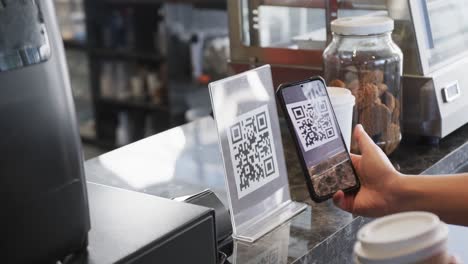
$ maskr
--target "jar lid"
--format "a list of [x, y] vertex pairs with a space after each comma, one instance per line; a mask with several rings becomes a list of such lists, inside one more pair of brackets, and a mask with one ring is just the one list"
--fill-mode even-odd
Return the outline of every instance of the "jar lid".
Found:
[[394, 27], [394, 21], [390, 18], [386, 16], [357, 16], [355, 17], [350, 17], [340, 18], [335, 20], [331, 22], [331, 28], [332, 32], [343, 35], [357, 35], [361, 36], [377, 34], [381, 34], [393, 31]]

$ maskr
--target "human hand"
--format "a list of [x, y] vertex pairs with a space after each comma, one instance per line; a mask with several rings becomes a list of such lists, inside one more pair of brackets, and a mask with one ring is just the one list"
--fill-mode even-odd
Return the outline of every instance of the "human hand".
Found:
[[448, 264], [461, 264], [464, 262], [457, 256], [451, 256], [449, 259], [449, 260]]
[[355, 155], [351, 154], [352, 161], [361, 183], [360, 190], [355, 194], [346, 194], [342, 191], [338, 191], [333, 198], [335, 204], [340, 208], [354, 214], [370, 217], [377, 217], [397, 212], [395, 209], [395, 192], [398, 187], [401, 176], [395, 169], [387, 157], [383, 152], [372, 140], [366, 133], [361, 125], [357, 125], [354, 130], [354, 138], [358, 144], [360, 151], [363, 155]]

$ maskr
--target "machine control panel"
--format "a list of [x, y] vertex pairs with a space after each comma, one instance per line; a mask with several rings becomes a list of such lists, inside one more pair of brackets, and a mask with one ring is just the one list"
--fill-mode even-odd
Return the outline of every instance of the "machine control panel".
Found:
[[47, 61], [50, 58], [51, 52], [44, 19], [40, 5], [42, 1], [34, 0], [25, 0], [21, 1], [13, 0], [0, 0], [0, 72], [17, 69]]
[[441, 89], [444, 102], [447, 103], [451, 102], [460, 97], [461, 93], [461, 92], [458, 81], [457, 81]]

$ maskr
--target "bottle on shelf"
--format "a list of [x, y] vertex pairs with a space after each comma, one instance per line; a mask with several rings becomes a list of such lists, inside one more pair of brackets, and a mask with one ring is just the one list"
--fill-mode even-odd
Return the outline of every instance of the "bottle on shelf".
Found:
[[102, 64], [102, 68], [100, 78], [100, 91], [101, 97], [106, 98], [114, 98], [115, 96], [115, 91], [114, 89], [115, 87], [113, 83], [113, 75], [114, 66], [112, 62], [103, 62]]
[[115, 72], [115, 78], [113, 78], [115, 81], [116, 97], [119, 100], [128, 100], [131, 96], [130, 97], [129, 81], [129, 77], [128, 65], [125, 64], [127, 63], [121, 62], [117, 62], [115, 66], [116, 67]]
[[124, 112], [119, 112], [118, 117], [118, 124], [115, 132], [116, 134], [116, 143], [118, 147], [123, 146], [128, 144], [131, 142], [130, 127], [129, 122], [130, 124], [128, 113]]
[[150, 101], [156, 104], [161, 104], [162, 102], [162, 84], [156, 72], [148, 72], [146, 76], [147, 85], [148, 89], [148, 95], [150, 99]]
[[130, 80], [130, 85], [131, 95], [133, 99], [137, 100], [142, 101], [145, 99], [146, 95], [144, 87], [144, 81], [145, 71], [143, 68], [139, 68], [133, 75]]

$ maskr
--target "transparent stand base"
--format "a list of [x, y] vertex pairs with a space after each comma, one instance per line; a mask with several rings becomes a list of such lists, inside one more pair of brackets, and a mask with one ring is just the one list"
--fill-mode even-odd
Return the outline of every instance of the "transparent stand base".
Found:
[[300, 213], [307, 208], [307, 204], [292, 201], [288, 201], [279, 207], [275, 210], [268, 214], [260, 215], [256, 217], [250, 221], [243, 224], [242, 226], [238, 227], [237, 232], [233, 236], [234, 239], [251, 243], [257, 240], [274, 229]]

